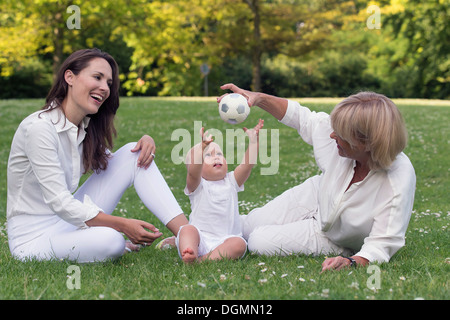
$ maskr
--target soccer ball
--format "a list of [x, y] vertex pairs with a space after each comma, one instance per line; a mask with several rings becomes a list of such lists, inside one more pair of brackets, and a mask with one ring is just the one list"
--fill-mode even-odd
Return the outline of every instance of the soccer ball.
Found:
[[247, 99], [243, 96], [236, 93], [226, 95], [220, 102], [219, 107], [219, 113], [222, 120], [231, 124], [237, 124], [243, 122], [248, 116], [250, 112], [250, 108], [248, 104]]

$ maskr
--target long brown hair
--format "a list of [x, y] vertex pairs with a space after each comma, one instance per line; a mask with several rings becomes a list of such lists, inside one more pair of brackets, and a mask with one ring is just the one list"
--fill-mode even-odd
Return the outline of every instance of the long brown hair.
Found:
[[76, 76], [82, 70], [88, 66], [90, 61], [95, 58], [103, 58], [108, 62], [112, 70], [112, 84], [110, 88], [110, 95], [103, 103], [96, 114], [87, 116], [91, 118], [86, 131], [86, 136], [83, 142], [83, 161], [85, 172], [92, 170], [96, 171], [105, 170], [108, 165], [108, 160], [109, 156], [107, 150], [113, 148], [113, 139], [116, 135], [116, 132], [113, 121], [119, 105], [119, 69], [117, 63], [111, 55], [98, 49], [85, 49], [79, 50], [71, 54], [63, 63], [59, 70], [55, 81], [47, 96], [46, 103], [43, 108], [47, 111], [56, 108], [60, 108], [63, 112], [62, 103], [66, 97], [68, 92], [68, 86], [64, 76], [66, 70], [71, 70]]

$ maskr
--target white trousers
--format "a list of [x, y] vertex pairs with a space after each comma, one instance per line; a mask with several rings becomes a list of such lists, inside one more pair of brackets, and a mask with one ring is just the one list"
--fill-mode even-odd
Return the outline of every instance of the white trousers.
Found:
[[[125, 248], [125, 241], [122, 234], [109, 227], [92, 227], [80, 229], [62, 219], [55, 214], [51, 215], [30, 215], [19, 215], [8, 220], [8, 233], [11, 253], [17, 258], [23, 260], [31, 258], [39, 260], [60, 259], [74, 260], [80, 263], [113, 260], [123, 255]], [[133, 184], [139, 197], [146, 207], [165, 225], [178, 215], [182, 214], [182, 210], [156, 165], [154, 161], [147, 170], [137, 167], [137, 161], [139, 154], [131, 152], [136, 143], [129, 143], [113, 154], [109, 161], [107, 170], [102, 171], [98, 174], [94, 172], [76, 192], [73, 196], [81, 201], [87, 194], [95, 204], [108, 214], [112, 213], [126, 189]], [[21, 239], [23, 239], [23, 232], [28, 233], [28, 241], [21, 243], [16, 243], [14, 232], [21, 232]], [[14, 243], [14, 248], [10, 245]]]
[[331, 254], [343, 254], [346, 250], [330, 241], [321, 231], [320, 220], [318, 209], [318, 195], [320, 176], [316, 176], [307, 180], [303, 183], [286, 191], [260, 208], [253, 209], [247, 216], [242, 216], [243, 236], [248, 242], [248, 247], [249, 251], [265, 255], [286, 255], [298, 253], [308, 255]]

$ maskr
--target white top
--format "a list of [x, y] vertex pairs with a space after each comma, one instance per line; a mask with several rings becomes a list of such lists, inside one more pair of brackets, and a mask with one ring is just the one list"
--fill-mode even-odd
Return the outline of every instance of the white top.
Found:
[[7, 197], [7, 219], [23, 214], [34, 215], [48, 215], [55, 214], [73, 225], [80, 227], [86, 227], [84, 222], [95, 217], [101, 210], [86, 195], [83, 203], [75, 199], [72, 194], [78, 187], [80, 178], [83, 172], [82, 151], [86, 128], [90, 119], [86, 117], [80, 125], [80, 129], [64, 117], [61, 109], [57, 108], [48, 112], [38, 111], [30, 115], [22, 121], [17, 130], [12, 142], [7, 171], [8, 192]]
[[316, 162], [322, 171], [319, 195], [318, 214], [324, 234], [332, 241], [338, 245], [351, 249], [358, 255], [371, 261], [386, 262], [405, 244], [405, 235], [412, 211], [415, 189], [416, 178], [414, 169], [408, 157], [403, 153], [399, 154], [389, 169], [385, 170], [370, 171], [364, 180], [354, 184], [346, 191], [354, 173], [355, 161], [351, 159], [339, 156], [335, 141], [329, 137], [332, 131], [329, 114], [313, 112], [293, 101], [289, 101], [287, 111], [281, 122], [297, 130], [305, 142], [313, 146]]
[[235, 179], [234, 172], [228, 172], [224, 179], [216, 181], [210, 181], [202, 178], [198, 187], [191, 194], [185, 187], [184, 193], [189, 196], [192, 211], [189, 217], [189, 222], [208, 235], [219, 237], [230, 235], [242, 235], [240, 223], [238, 204], [238, 195], [237, 193], [244, 190], [244, 186], [239, 187]]

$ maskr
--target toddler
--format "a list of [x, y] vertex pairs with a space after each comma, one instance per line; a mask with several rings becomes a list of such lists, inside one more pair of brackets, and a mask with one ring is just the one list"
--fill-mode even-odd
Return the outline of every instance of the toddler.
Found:
[[186, 159], [187, 175], [185, 193], [190, 199], [192, 211], [189, 218], [189, 224], [181, 227], [176, 239], [176, 243], [180, 257], [186, 263], [208, 259], [212, 260], [225, 258], [232, 259], [240, 259], [246, 252], [247, 244], [242, 235], [238, 206], [238, 197], [237, 193], [244, 190], [243, 184], [248, 178], [255, 163], [258, 150], [258, 136], [264, 122], [260, 119], [257, 125], [252, 129], [243, 128], [249, 138], [249, 145], [242, 161], [232, 172], [228, 172], [227, 163], [219, 146], [213, 142], [212, 136], [202, 128], [200, 132], [202, 138], [202, 142], [194, 146], [189, 152]]

